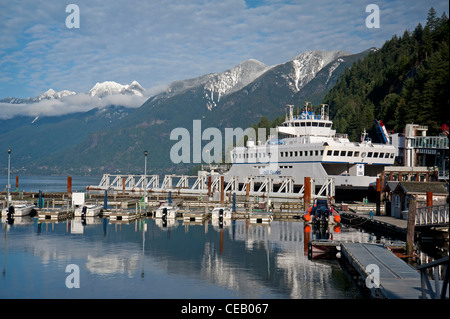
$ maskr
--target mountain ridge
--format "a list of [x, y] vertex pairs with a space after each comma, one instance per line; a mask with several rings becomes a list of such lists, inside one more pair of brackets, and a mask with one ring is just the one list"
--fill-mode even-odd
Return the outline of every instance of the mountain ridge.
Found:
[[[314, 65], [305, 63], [295, 66], [292, 60], [273, 66], [267, 66], [256, 60], [247, 60], [223, 72], [204, 75], [196, 78], [172, 82], [165, 91], [150, 98], [138, 108], [119, 121], [114, 122], [110, 127], [92, 133], [81, 142], [65, 152], [35, 161], [35, 168], [55, 169], [62, 172], [63, 165], [81, 173], [96, 171], [98, 173], [139, 173], [141, 169], [141, 153], [145, 150], [149, 150], [149, 169], [163, 173], [188, 171], [194, 164], [182, 164], [172, 165], [170, 161], [170, 150], [175, 141], [170, 140], [171, 130], [180, 127], [192, 132], [193, 120], [200, 119], [203, 128], [214, 127], [221, 129], [228, 127], [237, 127], [246, 128], [258, 122], [262, 116], [278, 117], [287, 103], [304, 104], [296, 99], [298, 94], [314, 78], [308, 75], [313, 71], [316, 77], [330, 64], [336, 63], [338, 57], [349, 61], [338, 63], [350, 66], [354, 61], [349, 57], [358, 56], [336, 51], [328, 55], [323, 60], [322, 54], [317, 51], [306, 56]], [[331, 82], [330, 73], [334, 75], [333, 82], [339, 75], [336, 71], [343, 72], [344, 67], [339, 68], [335, 67], [333, 71], [326, 69], [325, 81]], [[326, 84], [321, 84], [322, 89], [317, 89], [314, 94], [321, 96], [325, 94]], [[294, 85], [296, 79], [300, 79], [297, 83], [299, 90]]]

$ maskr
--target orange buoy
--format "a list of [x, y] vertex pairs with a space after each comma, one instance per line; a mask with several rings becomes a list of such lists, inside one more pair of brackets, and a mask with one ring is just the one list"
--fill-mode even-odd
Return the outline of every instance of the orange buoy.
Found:
[[305, 225], [304, 232], [306, 233], [310, 233], [311, 229], [311, 226], [307, 225], [306, 227]]
[[334, 230], [335, 233], [340, 233], [340, 226], [335, 226], [333, 230]]
[[305, 214], [304, 217], [305, 221], [310, 221], [311, 219], [311, 215], [309, 214]]
[[335, 215], [334, 217], [334, 221], [337, 223], [338, 223], [342, 220], [341, 219], [339, 215]]

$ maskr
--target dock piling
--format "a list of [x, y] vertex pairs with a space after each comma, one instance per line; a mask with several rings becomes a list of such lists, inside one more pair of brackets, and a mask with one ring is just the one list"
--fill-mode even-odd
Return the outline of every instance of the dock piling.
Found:
[[416, 207], [416, 200], [411, 200], [409, 203], [408, 221], [407, 226], [406, 248], [406, 255], [412, 255], [413, 251], [414, 244], [415, 230]]
[[311, 182], [310, 177], [305, 177], [304, 180], [304, 208], [306, 212], [308, 210], [310, 206], [311, 192]]

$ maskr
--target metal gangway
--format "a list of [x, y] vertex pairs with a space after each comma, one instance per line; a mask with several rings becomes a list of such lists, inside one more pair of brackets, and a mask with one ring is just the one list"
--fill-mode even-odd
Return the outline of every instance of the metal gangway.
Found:
[[[199, 176], [179, 175], [165, 175], [160, 184], [160, 175], [126, 175], [104, 174], [99, 184], [86, 187], [88, 191], [102, 190], [126, 193], [133, 193], [142, 194], [146, 192], [153, 194], [165, 194], [169, 192], [176, 194], [188, 196], [211, 195], [215, 193], [235, 194], [239, 196], [261, 197], [270, 196], [270, 198], [291, 199], [300, 199], [304, 197], [305, 185], [299, 185], [295, 184], [293, 179], [289, 177], [284, 178], [281, 182], [275, 183], [272, 177], [267, 177], [260, 182], [255, 182], [255, 177], [249, 176], [244, 179], [244, 183], [239, 183], [239, 177], [231, 177], [226, 183], [223, 175], [203, 175]], [[328, 178], [324, 180], [315, 180], [311, 178], [311, 198], [333, 196], [335, 195], [335, 186], [333, 178]]]

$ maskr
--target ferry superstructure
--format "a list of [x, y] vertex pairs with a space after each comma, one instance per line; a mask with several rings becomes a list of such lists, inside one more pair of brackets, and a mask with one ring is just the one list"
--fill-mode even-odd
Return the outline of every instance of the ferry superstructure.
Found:
[[270, 175], [275, 183], [280, 183], [287, 178], [292, 178], [295, 184], [303, 185], [305, 177], [310, 177], [319, 183], [333, 177], [336, 188], [343, 187], [366, 189], [373, 183], [386, 166], [393, 165], [397, 150], [393, 145], [372, 143], [370, 139], [364, 137], [358, 142], [351, 142], [345, 134], [337, 134], [332, 128], [333, 123], [329, 116], [329, 107], [322, 104], [320, 114], [314, 114], [307, 102], [303, 111], [297, 116], [293, 116], [293, 105], [288, 105], [289, 111], [282, 125], [276, 128], [277, 138], [270, 136], [264, 144], [260, 142], [248, 141], [246, 146], [236, 147], [230, 152], [232, 166], [225, 176], [226, 181], [237, 177], [241, 183], [250, 176], [257, 182], [262, 181]]

